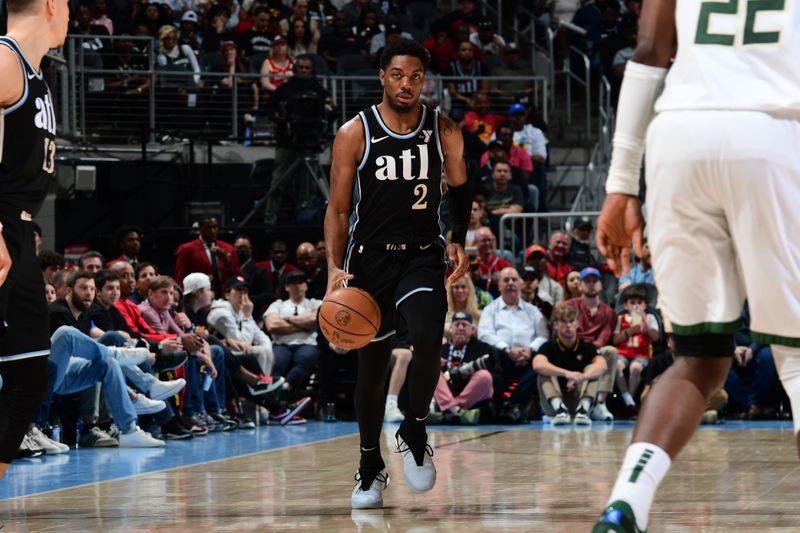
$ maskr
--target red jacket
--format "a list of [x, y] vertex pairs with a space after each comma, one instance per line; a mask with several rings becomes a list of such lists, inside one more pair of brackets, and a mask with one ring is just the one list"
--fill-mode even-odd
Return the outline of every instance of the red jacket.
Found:
[[[218, 262], [221, 276], [221, 280], [215, 280], [214, 274], [207, 250], [201, 239], [197, 238], [178, 247], [176, 256], [175, 280], [182, 286], [184, 277], [192, 273], [204, 273], [210, 276], [212, 281], [212, 287], [217, 291], [224, 283], [227, 278], [234, 275], [242, 275], [235, 249], [232, 245], [219, 240], [215, 241], [216, 246], [227, 252], [231, 259], [230, 266], [226, 266], [225, 262], [219, 257]], [[216, 295], [221, 298], [221, 293]]]
[[163, 333], [157, 333], [152, 330], [142, 316], [137, 306], [134, 302], [120, 298], [114, 306], [119, 310], [129, 327], [151, 341], [158, 342], [168, 338], [174, 337], [174, 335]]

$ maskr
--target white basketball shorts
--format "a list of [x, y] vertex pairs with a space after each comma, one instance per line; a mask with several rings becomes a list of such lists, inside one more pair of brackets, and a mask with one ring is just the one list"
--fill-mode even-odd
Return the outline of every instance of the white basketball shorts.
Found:
[[704, 333], [728, 333], [737, 330], [744, 299], [749, 300], [752, 338], [757, 342], [800, 347], [800, 122], [775, 118], [761, 112], [723, 111], [671, 111], [658, 114], [648, 129], [646, 163], [649, 242], [653, 257], [655, 279], [675, 333], [685, 335]]

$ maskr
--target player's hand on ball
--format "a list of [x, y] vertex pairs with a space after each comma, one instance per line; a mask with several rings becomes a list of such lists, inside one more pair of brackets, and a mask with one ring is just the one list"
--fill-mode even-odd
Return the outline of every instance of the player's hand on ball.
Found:
[[335, 290], [343, 287], [343, 281], [354, 279], [354, 276], [337, 267], [328, 267], [328, 283], [325, 298]]
[[454, 264], [453, 271], [447, 280], [448, 285], [457, 281], [467, 273], [469, 266], [469, 260], [462, 246], [456, 243], [452, 243], [447, 245], [447, 256], [452, 266]]
[[606, 258], [610, 267], [618, 278], [622, 273], [629, 273], [631, 264], [630, 244], [632, 239], [636, 255], [641, 257], [643, 246], [643, 233], [645, 224], [641, 211], [641, 205], [637, 197], [616, 193], [611, 193], [606, 198], [597, 225], [596, 242], [599, 250]]

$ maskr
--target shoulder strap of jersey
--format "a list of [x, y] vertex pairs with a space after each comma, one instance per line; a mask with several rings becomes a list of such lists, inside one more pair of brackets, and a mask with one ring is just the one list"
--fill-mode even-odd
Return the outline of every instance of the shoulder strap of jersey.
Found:
[[[35, 76], [36, 74], [28, 65], [15, 40], [6, 36], [0, 36], [0, 44], [7, 47], [14, 52], [20, 62], [23, 73], [23, 94], [17, 102], [3, 110], [3, 114], [7, 115], [18, 109], [27, 99], [29, 90], [28, 81], [31, 73]], [[0, 144], [0, 151], [2, 148], [2, 144]], [[2, 140], [2, 136], [0, 136], [0, 140]]]
[[435, 142], [440, 160], [444, 162], [443, 152], [441, 143], [440, 128], [440, 112], [438, 108], [435, 108], [433, 114], [433, 127]]
[[371, 131], [375, 126], [371, 126], [370, 119], [370, 115], [372, 115], [371, 108], [358, 113], [361, 118], [364, 131], [365, 146], [364, 153], [357, 169], [358, 171], [362, 170], [368, 160], [370, 151], [371, 143], [370, 139]]

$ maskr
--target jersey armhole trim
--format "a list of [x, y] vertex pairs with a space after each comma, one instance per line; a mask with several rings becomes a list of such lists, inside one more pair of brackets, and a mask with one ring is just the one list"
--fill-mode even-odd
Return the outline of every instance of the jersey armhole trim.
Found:
[[4, 110], [4, 114], [7, 115], [13, 112], [23, 105], [27, 100], [29, 89], [28, 74], [26, 66], [27, 66], [27, 61], [15, 47], [13, 43], [14, 41], [7, 37], [0, 37], [0, 45], [6, 46], [8, 48], [16, 55], [22, 68], [23, 76], [23, 85], [24, 83], [23, 93], [19, 100]]
[[366, 164], [370, 151], [370, 132], [368, 123], [364, 112], [360, 111], [358, 115], [361, 117], [362, 122], [364, 130], [365, 140], [365, 147], [364, 152], [357, 168], [358, 171], [361, 171]]
[[435, 142], [441, 162], [444, 163], [444, 158], [442, 149], [441, 144], [441, 139], [439, 131], [440, 125], [440, 113], [438, 109], [436, 109], [434, 115], [434, 128]]

